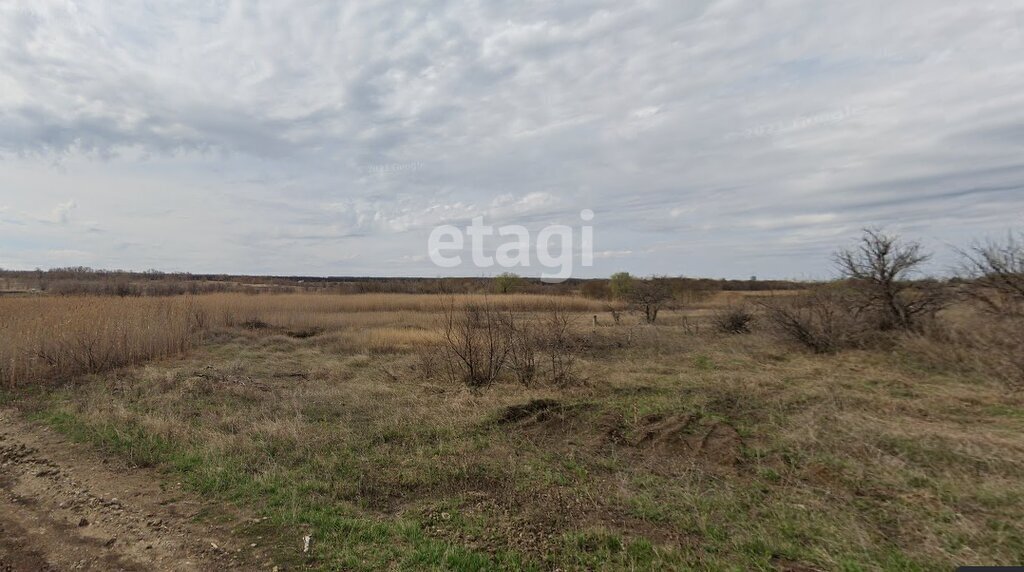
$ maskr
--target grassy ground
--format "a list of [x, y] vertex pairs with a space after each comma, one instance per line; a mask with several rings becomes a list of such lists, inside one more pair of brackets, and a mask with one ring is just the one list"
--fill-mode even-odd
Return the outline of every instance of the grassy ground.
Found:
[[[569, 388], [526, 388], [505, 382], [477, 394], [438, 378], [417, 347], [433, 338], [411, 333], [399, 344], [380, 343], [345, 329], [296, 334], [281, 328], [226, 328], [187, 355], [83, 379], [60, 388], [6, 396], [31, 416], [78, 439], [104, 447], [139, 464], [160, 466], [201, 493], [255, 509], [266, 519], [248, 526], [247, 533], [272, 547], [282, 565], [354, 569], [498, 569], [933, 570], [961, 564], [1018, 564], [1024, 560], [1024, 401], [987, 379], [950, 375], [919, 365], [898, 353], [854, 352], [815, 357], [758, 335], [719, 336], [671, 312], [655, 327], [578, 321], [589, 342], [580, 364], [585, 383]], [[373, 318], [374, 328], [429, 330], [423, 315], [395, 312]], [[314, 536], [312, 557], [299, 551], [304, 534]]]

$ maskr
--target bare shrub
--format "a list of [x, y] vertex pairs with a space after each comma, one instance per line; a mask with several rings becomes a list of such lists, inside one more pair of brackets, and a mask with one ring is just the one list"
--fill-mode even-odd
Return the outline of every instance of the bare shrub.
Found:
[[973, 282], [966, 291], [969, 297], [980, 302], [989, 312], [1000, 315], [1024, 316], [1024, 235], [1017, 237], [1010, 233], [1005, 242], [991, 241], [975, 244], [967, 251], [961, 252], [963, 273]]
[[419, 349], [416, 353], [412, 368], [421, 381], [430, 381], [437, 377], [442, 366], [439, 357], [438, 347], [430, 344]]
[[581, 349], [581, 344], [575, 329], [575, 320], [573, 316], [559, 307], [554, 307], [540, 317], [511, 313], [505, 316], [505, 325], [508, 342], [507, 366], [513, 374], [518, 382], [528, 387], [536, 383], [539, 377], [544, 376], [548, 382], [560, 386], [570, 385], [578, 381], [577, 359]]
[[454, 302], [449, 303], [444, 310], [444, 347], [449, 376], [473, 388], [486, 387], [495, 381], [505, 364], [509, 352], [509, 348], [506, 324], [499, 312], [485, 300], [482, 304], [468, 304], [459, 309], [455, 307]]
[[860, 308], [862, 315], [878, 317], [879, 321], [877, 325], [880, 330], [911, 330], [919, 326], [922, 319], [932, 316], [945, 305], [946, 300], [940, 287], [933, 283], [914, 283], [909, 279], [930, 257], [917, 242], [901, 240], [898, 236], [888, 235], [877, 229], [865, 229], [858, 246], [839, 251], [833, 256], [843, 277], [848, 279], [861, 298]]
[[768, 300], [761, 302], [767, 321], [775, 332], [782, 337], [798, 343], [817, 353], [828, 353], [837, 351], [843, 348], [858, 345], [864, 341], [864, 322], [857, 309], [851, 301], [850, 293], [834, 288], [816, 288], [807, 293], [778, 299]]
[[545, 334], [542, 339], [544, 355], [551, 383], [561, 386], [573, 385], [578, 379], [576, 368], [577, 356], [579, 352], [579, 343], [575, 335], [572, 316], [563, 310], [556, 307], [547, 313], [543, 322], [543, 330]]
[[538, 373], [538, 359], [542, 346], [543, 332], [539, 325], [524, 316], [509, 312], [505, 319], [506, 334], [508, 338], [508, 365], [518, 382], [527, 387], [532, 386]]
[[712, 317], [712, 324], [719, 332], [729, 334], [741, 334], [750, 332], [755, 316], [751, 308], [745, 305], [733, 305], [719, 310], [714, 313]]

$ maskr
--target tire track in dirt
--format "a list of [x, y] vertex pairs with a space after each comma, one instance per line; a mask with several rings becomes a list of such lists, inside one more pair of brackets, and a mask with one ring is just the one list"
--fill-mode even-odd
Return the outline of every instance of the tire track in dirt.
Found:
[[[72, 445], [51, 431], [24, 423], [13, 410], [0, 409], [0, 571], [78, 570], [173, 571], [272, 568], [260, 549], [232, 535], [229, 529], [196, 524], [194, 516], [213, 506], [181, 491], [179, 486], [164, 487], [157, 472], [134, 468], [100, 456], [82, 446]], [[242, 515], [231, 515], [236, 523], [243, 521]]]

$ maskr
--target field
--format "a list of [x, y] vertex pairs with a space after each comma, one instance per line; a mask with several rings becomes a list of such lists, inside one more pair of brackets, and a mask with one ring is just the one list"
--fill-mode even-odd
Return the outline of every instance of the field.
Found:
[[[212, 505], [195, 517], [199, 526], [228, 527], [241, 547], [258, 545], [258, 565], [283, 569], [481, 569], [930, 570], [965, 564], [1018, 564], [1024, 560], [1024, 398], [977, 368], [948, 366], [930, 358], [929, 339], [909, 339], [893, 346], [816, 354], [777, 338], [757, 316], [751, 333], [728, 335], [712, 327], [717, 312], [743, 301], [792, 293], [722, 293], [662, 312], [654, 325], [627, 311], [616, 321], [605, 302], [570, 296], [365, 294], [209, 294], [168, 298], [48, 297], [0, 298], [0, 356], [4, 406], [42, 430], [53, 430], [136, 471], [149, 471]], [[572, 338], [572, 377], [549, 383], [542, 375], [526, 386], [505, 375], [485, 387], [470, 387], [452, 377], [443, 346], [451, 316], [479, 304], [545, 329], [553, 313], [564, 319]]]

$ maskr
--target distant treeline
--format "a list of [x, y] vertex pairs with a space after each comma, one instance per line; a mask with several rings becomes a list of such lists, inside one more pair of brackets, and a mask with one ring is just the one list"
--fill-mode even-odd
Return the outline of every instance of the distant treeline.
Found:
[[[496, 292], [496, 282], [500, 292], [513, 292], [576, 295], [580, 294], [593, 298], [607, 297], [608, 279], [572, 279], [556, 284], [546, 284], [535, 278], [517, 277], [510, 283], [508, 278], [474, 277], [458, 277], [448, 278], [335, 276], [331, 277], [301, 276], [259, 276], [215, 274], [169, 273], [154, 270], [139, 272], [116, 270], [98, 270], [86, 267], [68, 267], [46, 270], [20, 271], [0, 269], [0, 293], [34, 292], [55, 295], [85, 294], [119, 296], [168, 296], [220, 292], [270, 293], [313, 292], [345, 294], [372, 293], [475, 293]], [[664, 277], [676, 291], [753, 291], [799, 289], [807, 285], [801, 282], [772, 280], [728, 280], [676, 277]]]

